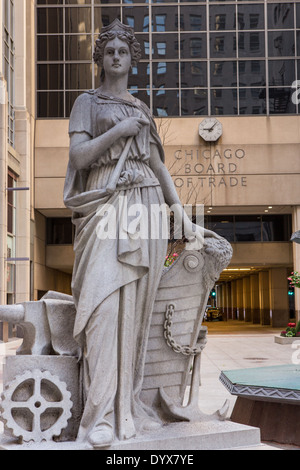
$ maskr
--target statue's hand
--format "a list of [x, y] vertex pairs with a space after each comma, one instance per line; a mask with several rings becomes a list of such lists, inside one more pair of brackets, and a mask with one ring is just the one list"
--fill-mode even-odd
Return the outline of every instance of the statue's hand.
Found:
[[189, 242], [186, 246], [186, 249], [193, 250], [199, 250], [203, 247], [204, 241], [204, 235], [205, 229], [202, 227], [195, 224], [190, 221], [185, 221], [184, 226], [184, 232], [185, 238], [189, 240]]
[[186, 246], [186, 249], [191, 250], [198, 250], [202, 248], [204, 243], [204, 239], [209, 237], [219, 239], [221, 237], [214, 232], [206, 229], [191, 222], [185, 222], [184, 233], [185, 237], [190, 241]]
[[120, 133], [120, 137], [123, 137], [136, 136], [144, 125], [149, 124], [148, 121], [142, 118], [136, 117], [130, 117], [123, 120], [116, 125], [117, 126]]
[[213, 231], [206, 229], [204, 229], [204, 237], [206, 238], [210, 238], [208, 237], [212, 238], [221, 239], [222, 237]]

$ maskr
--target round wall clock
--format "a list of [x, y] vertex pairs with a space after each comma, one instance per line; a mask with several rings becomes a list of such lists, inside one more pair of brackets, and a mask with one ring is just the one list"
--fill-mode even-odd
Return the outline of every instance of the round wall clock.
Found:
[[199, 128], [199, 135], [206, 141], [216, 141], [222, 134], [222, 124], [215, 118], [206, 118], [200, 123]]

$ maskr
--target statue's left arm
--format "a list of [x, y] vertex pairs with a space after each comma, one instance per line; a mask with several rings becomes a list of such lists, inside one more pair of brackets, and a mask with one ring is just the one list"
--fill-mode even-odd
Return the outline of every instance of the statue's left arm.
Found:
[[163, 192], [166, 204], [169, 206], [174, 213], [175, 220], [182, 220], [184, 226], [185, 238], [196, 238], [200, 241], [203, 241], [203, 237], [219, 237], [213, 232], [193, 224], [184, 210], [181, 203], [171, 176], [162, 160], [158, 146], [151, 142], [150, 161], [150, 167], [159, 181]]

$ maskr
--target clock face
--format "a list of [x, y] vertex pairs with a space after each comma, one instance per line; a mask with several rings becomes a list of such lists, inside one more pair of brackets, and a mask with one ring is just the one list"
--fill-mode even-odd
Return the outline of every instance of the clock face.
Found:
[[217, 119], [213, 118], [206, 118], [200, 123], [199, 128], [199, 135], [206, 141], [216, 141], [222, 134], [222, 125]]

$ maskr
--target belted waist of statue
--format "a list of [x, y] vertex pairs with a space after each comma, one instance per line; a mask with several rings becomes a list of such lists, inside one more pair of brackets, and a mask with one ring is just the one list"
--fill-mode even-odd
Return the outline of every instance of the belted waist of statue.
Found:
[[144, 176], [140, 170], [136, 169], [130, 169], [122, 172], [118, 181], [116, 188], [117, 191], [126, 190], [136, 188], [141, 188], [148, 187], [159, 186], [159, 180], [155, 177], [148, 177]]

